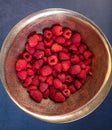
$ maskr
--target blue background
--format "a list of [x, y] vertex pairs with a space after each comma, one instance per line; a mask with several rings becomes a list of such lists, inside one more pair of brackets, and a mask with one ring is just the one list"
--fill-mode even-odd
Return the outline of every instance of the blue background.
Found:
[[[23, 18], [32, 13], [39, 10], [47, 8], [59, 7], [73, 10], [79, 12], [83, 14], [95, 22], [101, 29], [107, 37], [111, 44], [112, 38], [112, 0], [0, 0], [0, 48], [6, 36], [12, 27]], [[53, 130], [51, 129], [58, 130], [111, 130], [112, 128], [112, 89], [102, 104], [92, 113], [86, 117], [77, 121], [71, 123], [63, 124], [59, 124], [47, 123], [34, 118], [30, 116], [25, 113], [14, 104], [5, 91], [3, 87], [1, 81], [0, 84], [0, 130], [45, 130], [43, 129], [49, 130]]]

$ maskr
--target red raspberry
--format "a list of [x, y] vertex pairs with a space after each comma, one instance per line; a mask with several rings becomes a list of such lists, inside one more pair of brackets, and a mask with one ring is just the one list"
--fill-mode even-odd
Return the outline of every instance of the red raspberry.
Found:
[[52, 53], [51, 54], [51, 49], [47, 48], [45, 50], [45, 54], [47, 57], [51, 55]]
[[40, 82], [45, 82], [47, 78], [47, 77], [39, 75], [38, 78]]
[[29, 46], [28, 42], [25, 46], [25, 49], [31, 54], [33, 54], [35, 52], [35, 48]]
[[65, 38], [62, 36], [60, 36], [56, 38], [55, 41], [60, 44], [63, 45], [65, 42]]
[[37, 90], [37, 86], [33, 85], [30, 85], [27, 90], [29, 92]]
[[30, 47], [35, 47], [38, 43], [39, 40], [39, 36], [36, 34], [33, 35], [28, 38], [28, 40]]
[[66, 90], [65, 88], [62, 92], [65, 97], [69, 97], [70, 93], [70, 90], [66, 88]]
[[80, 65], [75, 65], [70, 67], [70, 72], [72, 75], [76, 75], [80, 73], [81, 72], [81, 68]]
[[71, 38], [72, 42], [73, 43], [80, 43], [81, 41], [81, 35], [79, 33], [75, 33], [74, 36], [73, 34]]
[[48, 76], [46, 80], [46, 83], [48, 83], [48, 85], [52, 85], [53, 83], [53, 76]]
[[77, 76], [81, 79], [85, 80], [86, 78], [86, 70], [81, 70], [81, 71]]
[[71, 83], [73, 80], [72, 76], [70, 75], [66, 75], [66, 82], [67, 82]]
[[40, 83], [39, 89], [42, 93], [46, 91], [48, 88], [48, 84], [46, 83]]
[[51, 30], [47, 29], [45, 29], [43, 33], [44, 37], [48, 39], [52, 38], [53, 35]]
[[35, 86], [39, 86], [39, 81], [38, 76], [36, 76], [32, 79], [32, 83], [31, 84]]
[[44, 49], [44, 44], [41, 40], [40, 43], [39, 41], [35, 48], [38, 50], [44, 50], [45, 48]]
[[82, 84], [79, 80], [75, 80], [74, 84], [76, 89], [80, 89], [82, 85]]
[[25, 80], [25, 82], [23, 84], [24, 87], [28, 87], [32, 82], [32, 78], [31, 77], [27, 77]]
[[46, 100], [49, 96], [49, 89], [48, 89], [46, 90], [45, 90], [44, 94], [43, 92], [43, 96]]
[[61, 63], [57, 63], [54, 67], [57, 72], [61, 72], [62, 71], [62, 67]]
[[34, 75], [34, 71], [33, 70], [29, 68], [28, 70], [27, 68], [27, 75], [29, 76], [33, 76]]
[[64, 95], [60, 92], [58, 92], [60, 91], [56, 92], [54, 99], [56, 102], [60, 102], [60, 103], [65, 101], [65, 99]]
[[62, 30], [62, 26], [60, 25], [54, 25], [51, 30], [54, 35], [58, 36], [62, 34], [63, 33]]
[[62, 84], [61, 80], [60, 80], [56, 78], [56, 79], [53, 80], [54, 87], [57, 89], [61, 89], [62, 88]]
[[84, 61], [84, 63], [87, 67], [87, 65], [91, 65], [92, 63], [92, 59], [88, 59]]
[[23, 59], [19, 59], [18, 61], [17, 59], [16, 66], [16, 70], [19, 71], [23, 70], [27, 68], [27, 62]]
[[38, 60], [34, 63], [34, 67], [37, 69], [40, 69], [42, 66], [44, 62], [41, 58], [40, 60]]
[[41, 101], [43, 97], [42, 93], [38, 90], [34, 90], [36, 91], [30, 91], [30, 95], [35, 101], [40, 102], [41, 102]]
[[79, 49], [79, 53], [83, 54], [84, 52], [87, 48], [88, 47], [84, 44], [80, 44]]
[[51, 46], [53, 43], [53, 39], [44, 39], [44, 43], [45, 47], [51, 47]]
[[63, 53], [65, 52], [60, 52], [59, 55], [60, 60], [69, 60], [70, 58], [69, 54]]
[[58, 59], [56, 55], [52, 55], [48, 57], [48, 61], [49, 65], [52, 65], [50, 66], [55, 65], [56, 65], [58, 61]]
[[27, 62], [31, 61], [32, 57], [32, 55], [27, 52], [25, 52], [23, 53], [23, 57]]
[[59, 73], [61, 74], [57, 74], [59, 75], [57, 77], [62, 81], [60, 82], [65, 82], [66, 78], [65, 73]]
[[75, 93], [77, 91], [75, 87], [73, 86], [75, 85], [71, 85], [67, 88], [69, 89], [71, 93]]
[[49, 95], [52, 100], [54, 100], [56, 92], [57, 92], [56, 88], [55, 88], [51, 86], [49, 89]]
[[66, 39], [65, 44], [62, 45], [66, 47], [67, 47], [71, 45], [72, 43], [70, 39]]
[[65, 28], [63, 32], [63, 36], [67, 39], [71, 39], [70, 38], [72, 34], [72, 33], [71, 29], [67, 28]]
[[24, 71], [18, 71], [17, 74], [19, 78], [19, 79], [24, 80], [27, 78], [27, 72], [23, 70]]
[[36, 59], [40, 59], [44, 57], [44, 51], [38, 50], [34, 53], [34, 56]]
[[85, 59], [88, 59], [92, 57], [92, 53], [88, 50], [89, 51], [85, 51], [84, 54]]
[[60, 64], [62, 64], [62, 70], [65, 72], [69, 70], [70, 66], [70, 62], [71, 61], [68, 60], [64, 61]]
[[44, 66], [43, 66], [40, 71], [41, 75], [46, 76], [50, 75], [51, 73], [52, 75], [52, 68], [48, 65]]
[[62, 46], [56, 43], [54, 43], [51, 47], [51, 51], [54, 52], [58, 52], [63, 50]]
[[71, 45], [69, 48], [70, 51], [76, 54], [78, 51], [77, 47], [75, 45]]
[[79, 56], [77, 55], [73, 55], [71, 58], [71, 63], [73, 64], [77, 64], [81, 61]]

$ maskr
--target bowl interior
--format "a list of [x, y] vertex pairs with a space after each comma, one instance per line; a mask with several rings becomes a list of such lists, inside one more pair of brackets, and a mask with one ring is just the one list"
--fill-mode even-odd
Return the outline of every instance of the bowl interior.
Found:
[[[96, 30], [94, 26], [93, 26], [84, 19], [82, 19], [76, 15], [76, 16], [68, 14], [53, 14], [38, 18], [34, 20], [33, 20], [18, 32], [17, 31], [16, 37], [12, 37], [13, 41], [14, 42], [11, 42], [9, 47], [7, 47], [7, 54], [5, 58], [5, 66], [4, 68], [5, 72], [5, 76], [6, 88], [9, 93], [16, 103], [20, 105], [22, 108], [32, 112], [36, 114], [48, 115], [49, 116], [58, 115], [62, 115], [66, 113], [74, 112], [93, 99], [96, 94], [97, 94], [101, 87], [105, 78], [106, 73], [108, 68], [108, 54], [103, 40], [100, 36], [98, 32]], [[23, 88], [17, 77], [15, 69], [15, 64], [19, 54], [21, 54], [24, 49], [24, 46], [26, 42], [27, 38], [27, 37], [31, 32], [35, 31], [41, 33], [44, 27], [51, 27], [54, 23], [58, 23], [60, 24], [64, 27], [68, 27], [79, 32], [80, 33], [82, 37], [82, 41], [87, 44], [90, 49], [93, 52], [94, 56], [93, 60], [92, 67], [93, 76], [88, 76], [87, 80], [84, 86], [78, 91], [74, 94], [69, 97], [64, 103], [55, 103], [52, 101], [48, 99], [44, 99], [41, 103], [37, 103], [30, 98], [28, 93], [27, 93], [26, 89]]]

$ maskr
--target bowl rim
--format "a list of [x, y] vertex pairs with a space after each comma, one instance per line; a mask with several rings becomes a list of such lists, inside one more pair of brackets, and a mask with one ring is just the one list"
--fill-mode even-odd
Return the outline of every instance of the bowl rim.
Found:
[[[110, 88], [111, 90], [112, 80], [111, 81], [112, 73], [112, 49], [110, 44], [105, 35], [102, 31], [95, 23], [85, 16], [78, 12], [66, 9], [60, 8], [49, 8], [47, 9], [41, 10], [33, 13], [27, 16], [18, 22], [10, 31], [6, 37], [3, 43], [0, 54], [0, 62], [1, 60], [0, 67], [0, 78], [5, 89], [9, 96], [14, 102], [17, 106], [27, 113], [39, 119], [47, 122], [56, 123], [65, 123], [78, 120], [86, 116], [95, 110], [104, 100], [109, 92]], [[22, 29], [27, 25], [32, 22], [41, 17], [45, 17], [49, 15], [57, 14], [59, 13], [70, 14], [70, 15], [72, 14], [73, 16], [85, 21], [86, 22], [91, 25], [91, 27], [95, 29], [95, 30], [100, 36], [104, 42], [105, 46], [107, 50], [108, 56], [108, 69], [106, 75], [106, 77], [102, 85], [102, 86], [98, 92], [89, 102], [78, 109], [72, 112], [66, 114], [54, 116], [50, 116], [44, 115], [36, 114], [24, 108], [19, 104], [16, 101], [8, 91], [6, 82], [5, 81], [4, 68], [6, 53], [7, 53], [7, 49], [6, 45], [10, 38], [11, 39], [13, 40], [13, 39], [21, 29]], [[2, 53], [5, 54], [3, 57], [2, 54]], [[8, 48], [10, 44], [9, 42], [8, 46]], [[20, 26], [21, 24], [22, 22], [22, 26]], [[98, 96], [99, 95], [101, 96]]]

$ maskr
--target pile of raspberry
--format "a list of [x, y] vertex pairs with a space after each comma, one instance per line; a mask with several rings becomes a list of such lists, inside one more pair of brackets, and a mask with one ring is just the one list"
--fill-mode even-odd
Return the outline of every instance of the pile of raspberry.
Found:
[[35, 32], [28, 36], [27, 41], [25, 44], [25, 48], [21, 55], [19, 57], [16, 62], [15, 68], [17, 73], [17, 75], [24, 88], [26, 88], [26, 89], [29, 94], [31, 98], [37, 102], [41, 102], [43, 98], [45, 99], [49, 98], [55, 102], [63, 102], [72, 94], [79, 90], [84, 84], [88, 75], [92, 75], [91, 68], [92, 61], [93, 57], [93, 53], [89, 50], [88, 46], [84, 43], [83, 42], [81, 36], [79, 32], [74, 31], [67, 27], [62, 27], [61, 25], [55, 24], [50, 28], [46, 28], [43, 30], [43, 34], [37, 33]]

